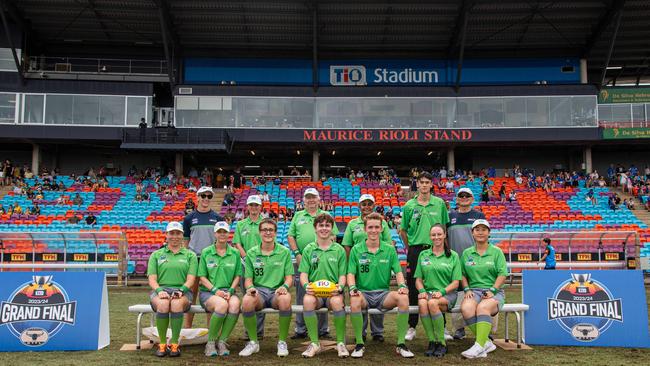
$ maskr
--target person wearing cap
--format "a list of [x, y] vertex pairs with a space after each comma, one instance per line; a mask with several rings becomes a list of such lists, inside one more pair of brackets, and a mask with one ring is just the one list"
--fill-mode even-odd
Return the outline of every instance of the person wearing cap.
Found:
[[[319, 192], [314, 188], [307, 188], [303, 194], [304, 209], [296, 212], [290, 224], [288, 235], [287, 239], [291, 250], [296, 260], [295, 271], [296, 299], [297, 305], [302, 305], [305, 292], [300, 283], [300, 275], [298, 270], [304, 248], [309, 244], [316, 241], [316, 233], [313, 225], [315, 217], [323, 213], [331, 214], [319, 208], [320, 201]], [[307, 333], [302, 312], [296, 315], [296, 324], [295, 333], [292, 339], [302, 339], [307, 337]], [[322, 314], [317, 314], [319, 326], [319, 336], [326, 336], [329, 332], [327, 314]], [[332, 228], [332, 235], [334, 239], [339, 232], [335, 224]]]
[[[360, 216], [349, 221], [344, 234], [341, 244], [345, 249], [348, 257], [353, 246], [360, 243], [366, 243], [367, 235], [364, 229], [364, 221], [367, 216], [375, 211], [375, 199], [373, 195], [369, 194], [362, 194], [359, 199]], [[374, 340], [379, 341], [383, 341], [384, 325], [383, 327], [384, 314], [373, 314], [369, 316], [370, 322], [371, 334]], [[380, 236], [380, 242], [387, 244], [392, 245], [392, 241], [389, 227], [385, 220], [382, 220], [382, 230]], [[368, 315], [364, 313], [363, 335], [365, 339], [366, 334], [368, 319]]]
[[472, 233], [475, 245], [466, 249], [461, 256], [462, 282], [464, 297], [461, 304], [461, 310], [466, 324], [476, 336], [476, 341], [472, 347], [461, 353], [464, 358], [485, 358], [488, 353], [494, 351], [497, 347], [488, 339], [492, 326], [492, 316], [496, 315], [505, 303], [505, 295], [501, 287], [505, 281], [508, 271], [505, 257], [501, 249], [489, 243], [490, 227], [489, 222], [483, 218], [473, 221], [472, 228]]
[[[197, 190], [197, 195], [198, 203], [194, 211], [185, 216], [183, 223], [185, 246], [199, 256], [203, 249], [213, 244], [214, 239], [214, 235], [213, 231], [215, 223], [226, 220], [210, 208], [211, 201], [214, 196], [213, 187], [203, 186]], [[191, 328], [193, 320], [194, 314], [188, 313], [185, 315], [184, 328]], [[198, 280], [191, 288], [194, 302], [198, 296]], [[207, 314], [209, 323], [210, 314]]]
[[[372, 213], [365, 218], [364, 227], [368, 236], [365, 242], [354, 246], [351, 251], [348, 263], [347, 280], [350, 298], [350, 317], [355, 336], [356, 344], [351, 356], [355, 358], [363, 357], [365, 350], [362, 328], [363, 324], [362, 311], [369, 308], [384, 310], [398, 308], [397, 321], [397, 341], [396, 354], [406, 358], [411, 358], [415, 355], [405, 346], [405, 336], [408, 326], [409, 307], [408, 290], [395, 247], [379, 241], [383, 218], [379, 213]], [[398, 290], [390, 291], [391, 274], [395, 274]]]
[[551, 244], [551, 238], [544, 238], [543, 241], [546, 244], [544, 253], [538, 262], [545, 262], [544, 270], [554, 270], [556, 266], [556, 262], [555, 251], [554, 247]]
[[[183, 246], [183, 226], [178, 222], [170, 222], [166, 229], [166, 245], [152, 253], [149, 258], [147, 272], [149, 285], [153, 290], [150, 294], [151, 307], [156, 314], [156, 325], [160, 339], [160, 344], [155, 353], [159, 358], [168, 355], [173, 358], [180, 356], [179, 339], [180, 333], [183, 323], [183, 314], [189, 310], [193, 299], [193, 295], [190, 289], [196, 281], [197, 269], [198, 264], [196, 254]], [[167, 328], [171, 325], [172, 333], [169, 346], [167, 342]]]
[[287, 248], [276, 241], [277, 225], [272, 219], [264, 219], [260, 222], [259, 229], [262, 239], [261, 244], [250, 249], [247, 253], [244, 272], [246, 289], [242, 302], [242, 313], [244, 325], [250, 338], [245, 347], [238, 355], [246, 357], [258, 352], [260, 348], [256, 332], [256, 312], [265, 308], [271, 308], [279, 310], [279, 317], [277, 355], [283, 358], [289, 354], [286, 339], [288, 335], [292, 313], [291, 306], [291, 294], [289, 290], [293, 283], [293, 270], [291, 260], [291, 253]]
[[[230, 227], [227, 222], [221, 221], [214, 224], [215, 244], [205, 248], [201, 253], [198, 270], [198, 274], [200, 281], [200, 287], [199, 300], [201, 305], [207, 312], [212, 314], [209, 324], [208, 340], [205, 347], [205, 356], [226, 356], [230, 353], [226, 342], [237, 322], [239, 314], [240, 300], [235, 294], [235, 290], [242, 274], [242, 265], [239, 251], [233, 247], [228, 245]], [[214, 343], [218, 340], [217, 347]]]
[[[248, 213], [248, 217], [237, 222], [234, 235], [232, 242], [235, 247], [240, 253], [243, 262], [245, 260], [246, 254], [252, 247], [259, 246], [261, 242], [261, 238], [258, 227], [263, 218], [261, 217], [262, 198], [258, 195], [250, 195], [246, 201]], [[265, 313], [257, 313], [257, 329], [258, 339], [263, 338], [264, 332]], [[245, 291], [244, 282], [244, 278], [242, 275], [241, 285], [242, 291]]]
[[[447, 230], [448, 242], [452, 251], [463, 254], [464, 250], [472, 246], [474, 242], [471, 229], [473, 222], [479, 219], [486, 219], [483, 213], [472, 208], [474, 201], [474, 196], [472, 190], [466, 187], [459, 189], [456, 195], [456, 209], [450, 211], [449, 214], [450, 221]], [[461, 313], [451, 313], [452, 330], [454, 330], [453, 339], [463, 339], [465, 336], [465, 324]], [[463, 294], [461, 288], [459, 288], [458, 298], [462, 298]], [[456, 305], [459, 306], [460, 302]]]
[[[409, 287], [409, 300], [411, 306], [418, 306], [418, 294], [415, 285], [415, 272], [419, 255], [424, 250], [431, 246], [430, 231], [431, 227], [436, 224], [447, 225], [449, 221], [448, 211], [444, 200], [432, 194], [432, 175], [427, 172], [423, 172], [418, 175], [417, 184], [418, 194], [407, 202], [402, 209], [402, 218], [400, 226], [400, 236], [407, 251], [407, 263], [406, 280]], [[416, 328], [419, 318], [418, 314], [410, 314], [409, 319], [409, 327], [405, 340], [414, 340], [416, 333]]]

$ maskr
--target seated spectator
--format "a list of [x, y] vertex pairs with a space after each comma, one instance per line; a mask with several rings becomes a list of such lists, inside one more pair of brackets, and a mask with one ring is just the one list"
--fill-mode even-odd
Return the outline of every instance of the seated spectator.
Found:
[[240, 209], [238, 209], [235, 214], [235, 218], [234, 216], [235, 221], [239, 221], [243, 219], [244, 219], [244, 214], [242, 210]]
[[44, 195], [43, 194], [42, 189], [39, 188], [36, 193], [35, 196], [35, 200], [42, 200], [44, 199]]
[[80, 222], [81, 221], [81, 217], [80, 217], [75, 214], [74, 215], [67, 219], [67, 223], [70, 224], [76, 224]]
[[593, 188], [591, 188], [586, 195], [586, 201], [591, 202], [593, 206], [597, 204], [597, 199], [594, 192]]
[[617, 209], [617, 205], [615, 200], [614, 197], [615, 196], [610, 196], [608, 200], [608, 206], [611, 210], [615, 210]]
[[20, 182], [16, 182], [16, 183], [13, 188], [13, 192], [16, 196], [17, 195], [23, 194], [23, 190], [19, 183]]
[[229, 191], [224, 197], [223, 205], [230, 206], [236, 199], [236, 198], [232, 191]]
[[481, 193], [481, 201], [484, 202], [489, 202], [489, 191], [487, 187], [485, 186], [484, 186]]
[[631, 210], [634, 210], [635, 208], [635, 204], [633, 199], [628, 199], [630, 200], [624, 200], [624, 203], [627, 208]]
[[185, 209], [188, 210], [193, 211], [196, 207], [196, 205], [192, 199], [190, 198], [188, 198], [187, 202], [186, 200]]
[[232, 211], [232, 209], [228, 209], [226, 213], [224, 215], [225, 220], [230, 224], [232, 223], [235, 217], [235, 215]]
[[135, 202], [141, 202], [142, 200], [142, 194], [140, 193], [136, 193], [135, 198], [134, 197]]
[[67, 195], [62, 195], [58, 197], [57, 201], [57, 205], [66, 205], [70, 203], [69, 199]]
[[78, 206], [83, 204], [83, 202], [84, 202], [79, 193], [77, 193], [74, 198], [72, 202], [73, 204]]
[[455, 191], [454, 188], [454, 184], [453, 180], [449, 179], [445, 184], [445, 188], [448, 194], [449, 193], [453, 193]]
[[270, 201], [270, 197], [268, 193], [269, 192], [264, 192], [262, 195], [262, 201], [264, 202], [268, 202]]
[[144, 191], [141, 194], [142, 200], [145, 201], [150, 202], [150, 196], [148, 192]]
[[291, 221], [293, 218], [294, 214], [294, 210], [288, 208], [285, 217], [286, 221]]
[[264, 208], [260, 214], [260, 216], [264, 219], [269, 218], [269, 214], [267, 210], [265, 209]]
[[20, 205], [19, 203], [15, 203], [15, 205], [13, 207], [13, 214], [18, 215], [24, 214], [23, 213], [23, 209]]
[[274, 210], [270, 210], [269, 213], [268, 218], [272, 219], [277, 221], [278, 216], [277, 214]]
[[36, 204], [29, 209], [29, 214], [32, 215], [37, 215], [37, 216], [41, 214], [41, 212], [40, 207]]
[[508, 198], [508, 202], [515, 202], [517, 199], [517, 194], [513, 189], [509, 194]]
[[92, 226], [96, 225], [97, 224], [97, 220], [95, 216], [94, 216], [92, 212], [90, 212], [85, 219], [86, 224]]

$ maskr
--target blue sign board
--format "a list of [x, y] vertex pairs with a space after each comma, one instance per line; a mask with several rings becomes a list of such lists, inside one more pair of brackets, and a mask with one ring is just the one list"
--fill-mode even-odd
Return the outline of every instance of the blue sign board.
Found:
[[[350, 87], [357, 86], [442, 86], [455, 85], [457, 74], [457, 60], [438, 60], [370, 59], [351, 59], [349, 60], [322, 60], [318, 67], [318, 83], [322, 86]], [[313, 84], [312, 60], [306, 59], [209, 59], [187, 58], [184, 65], [184, 83], [189, 84], [281, 85], [305, 86]], [[461, 85], [494, 85], [547, 83], [576, 84], [580, 81], [579, 63], [578, 59], [493, 59], [473, 60], [464, 61]]]
[[650, 339], [646, 298], [642, 272], [627, 270], [558, 270], [552, 271], [524, 270], [523, 275], [523, 302], [529, 305], [530, 309], [525, 315], [525, 338], [528, 345], [594, 346], [650, 348]]
[[0, 351], [51, 351], [96, 350], [107, 346], [110, 341], [108, 317], [108, 303], [105, 276], [105, 272], [0, 272]]

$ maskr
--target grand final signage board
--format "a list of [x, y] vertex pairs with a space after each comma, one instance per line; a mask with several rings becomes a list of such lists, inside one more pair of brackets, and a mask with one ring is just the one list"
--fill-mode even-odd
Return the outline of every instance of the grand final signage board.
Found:
[[532, 345], [593, 346], [649, 348], [650, 344], [647, 305], [642, 271], [624, 270], [562, 270], [552, 271], [524, 270], [523, 275], [523, 302], [529, 305], [530, 309], [525, 315], [525, 331], [526, 343]]
[[110, 339], [107, 290], [104, 272], [0, 272], [0, 347], [0, 351], [58, 351], [97, 350], [109, 345]]

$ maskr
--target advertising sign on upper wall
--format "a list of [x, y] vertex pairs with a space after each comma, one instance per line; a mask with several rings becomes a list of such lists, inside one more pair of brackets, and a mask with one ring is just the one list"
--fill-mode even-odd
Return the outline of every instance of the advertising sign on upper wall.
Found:
[[[357, 60], [321, 60], [318, 69], [318, 85], [323, 86], [350, 87], [383, 86], [444, 86], [455, 85], [457, 74], [457, 60], [452, 60], [355, 59]], [[307, 59], [209, 59], [187, 58], [184, 65], [184, 84], [282, 85], [305, 86], [313, 85], [312, 61]], [[461, 85], [568, 84], [578, 84], [580, 76], [578, 59], [491, 59], [489, 60], [466, 60], [463, 65], [461, 81]]]
[[598, 95], [598, 104], [624, 103], [650, 103], [650, 88], [603, 88]]

